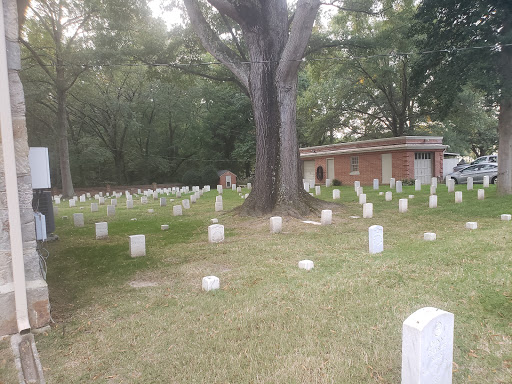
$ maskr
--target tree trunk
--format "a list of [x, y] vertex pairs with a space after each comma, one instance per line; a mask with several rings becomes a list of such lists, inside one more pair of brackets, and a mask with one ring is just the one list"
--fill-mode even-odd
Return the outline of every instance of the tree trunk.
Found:
[[57, 116], [59, 135], [59, 158], [62, 186], [62, 192], [63, 196], [69, 198], [73, 197], [74, 193], [70, 167], [68, 136], [68, 122], [66, 104], [66, 92], [57, 88], [57, 101], [58, 105]]

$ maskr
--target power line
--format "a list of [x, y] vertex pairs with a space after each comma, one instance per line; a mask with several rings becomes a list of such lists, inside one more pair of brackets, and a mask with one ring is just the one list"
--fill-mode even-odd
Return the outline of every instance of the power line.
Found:
[[[454, 47], [442, 49], [416, 52], [392, 52], [388, 53], [363, 56], [356, 56], [344, 57], [336, 56], [320, 58], [305, 58], [294, 60], [273, 60], [251, 61], [241, 61], [240, 64], [248, 65], [255, 64], [266, 64], [284, 62], [307, 62], [330, 61], [368, 60], [376, 58], [391, 57], [402, 57], [428, 55], [438, 53], [445, 53], [452, 54], [463, 51], [488, 49], [491, 50], [499, 50], [508, 47], [512, 47], [512, 43], [507, 44], [499, 44], [458, 48]], [[212, 61], [208, 62], [171, 63], [142, 63], [138, 62], [128, 63], [108, 63], [82, 64], [68, 63], [63, 66], [72, 66], [84, 68], [89, 67], [152, 67], [175, 68], [196, 67], [207, 66], [224, 65], [219, 61]], [[54, 67], [54, 65], [49, 64], [45, 67]]]

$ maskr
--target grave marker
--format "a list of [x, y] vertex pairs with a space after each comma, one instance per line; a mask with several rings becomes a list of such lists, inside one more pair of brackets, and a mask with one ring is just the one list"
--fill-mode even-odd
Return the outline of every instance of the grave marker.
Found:
[[102, 222], [98, 223], [95, 223], [95, 230], [96, 240], [97, 240], [109, 237], [108, 236], [108, 223], [106, 222]]
[[454, 179], [450, 179], [446, 181], [446, 183], [448, 190], [449, 193], [454, 192], [455, 188], [455, 183]]
[[115, 214], [115, 209], [116, 207], [112, 205], [108, 205], [107, 208], [107, 216], [114, 216]]
[[164, 231], [169, 230], [169, 225], [161, 225], [161, 230]]
[[211, 243], [216, 243], [223, 242], [224, 240], [224, 226], [219, 224], [213, 224], [208, 227], [208, 241]]
[[99, 208], [98, 210], [98, 204], [96, 203], [91, 203], [91, 212], [98, 212]]
[[74, 213], [73, 216], [74, 226], [77, 227], [83, 227], [84, 225], [84, 217], [83, 213]]
[[315, 189], [315, 193], [317, 196], [321, 194], [321, 188], [320, 186], [316, 186]]
[[477, 222], [466, 222], [465, 226], [467, 230], [468, 229], [473, 230], [477, 229]]
[[216, 212], [223, 211], [223, 203], [221, 202], [216, 202], [215, 205], [215, 210]]
[[470, 191], [468, 190], [473, 190], [473, 177], [468, 177], [467, 180], [467, 190]]
[[373, 216], [373, 203], [367, 203], [363, 204], [363, 218], [372, 218]]
[[133, 235], [129, 236], [129, 245], [130, 255], [131, 257], [135, 257], [146, 256], [145, 235]]
[[484, 188], [488, 188], [489, 186], [489, 176], [484, 176], [483, 181], [483, 186]]
[[402, 193], [402, 181], [398, 180], [400, 181], [396, 181], [396, 193]]
[[421, 180], [417, 179], [415, 181], [415, 191], [421, 191]]
[[160, 198], [160, 206], [162, 207], [167, 205], [167, 199], [165, 197], [161, 197], [163, 198]]
[[428, 233], [424, 233], [424, 240], [427, 241], [435, 241], [436, 239], [436, 233], [430, 233], [426, 232]]
[[385, 194], [385, 201], [392, 201], [392, 193], [391, 191], [387, 191]]
[[374, 226], [370, 226], [368, 231], [369, 233], [369, 253], [372, 254], [379, 253], [383, 252], [383, 227], [379, 225], [372, 225]]
[[202, 278], [202, 290], [207, 291], [216, 290], [220, 289], [220, 281], [218, 277], [214, 276], [207, 276]]
[[309, 260], [301, 260], [303, 261], [299, 261], [298, 265], [299, 269], [303, 269], [308, 271], [314, 268], [314, 264], [313, 261]]
[[462, 203], [462, 191], [456, 191], [455, 194], [455, 203]]
[[395, 178], [390, 178], [390, 187], [391, 189], [395, 188], [396, 183]]
[[270, 231], [272, 234], [279, 233], [282, 231], [282, 217], [276, 216], [270, 218]]
[[133, 200], [129, 199], [131, 200], [126, 200], [126, 208], [128, 209], [132, 209], [133, 207]]
[[402, 384], [452, 384], [454, 324], [454, 314], [431, 307], [418, 309], [403, 322], [402, 343]]
[[70, 199], [69, 202], [69, 207], [75, 207], [76, 205], [76, 203], [74, 199]]
[[366, 203], [366, 194], [359, 194], [359, 204], [361, 205]]
[[188, 199], [184, 199], [183, 201], [182, 199], [182, 204], [184, 209], [190, 209], [190, 200]]
[[321, 213], [321, 225], [331, 225], [332, 223], [332, 210], [322, 210]]
[[430, 195], [429, 198], [429, 208], [437, 208], [437, 204], [438, 198], [437, 200], [437, 195]]
[[182, 206], [180, 205], [174, 205], [173, 208], [173, 215], [176, 216], [181, 216], [182, 214]]
[[338, 189], [334, 189], [333, 192], [333, 199], [340, 199], [340, 190]]
[[512, 215], [508, 214], [502, 214], [500, 217], [502, 221], [511, 221], [512, 219]]
[[373, 190], [378, 190], [379, 188], [379, 179], [373, 179]]
[[485, 196], [485, 190], [483, 189], [478, 189], [477, 194], [478, 201], [479, 200], [484, 200]]
[[406, 213], [408, 209], [408, 199], [399, 199], [399, 213]]
[[326, 187], [330, 187], [332, 184], [332, 180], [330, 179], [326, 179]]

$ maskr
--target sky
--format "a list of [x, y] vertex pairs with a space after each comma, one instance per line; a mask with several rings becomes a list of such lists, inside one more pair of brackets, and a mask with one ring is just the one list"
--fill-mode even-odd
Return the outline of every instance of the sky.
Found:
[[[162, 0], [149, 0], [148, 3], [154, 17], [159, 17], [163, 19], [166, 23], [168, 30], [174, 25], [182, 23], [184, 16], [180, 11], [176, 9], [171, 12], [169, 11], [163, 11], [161, 8]], [[169, 2], [164, 0], [164, 4]]]

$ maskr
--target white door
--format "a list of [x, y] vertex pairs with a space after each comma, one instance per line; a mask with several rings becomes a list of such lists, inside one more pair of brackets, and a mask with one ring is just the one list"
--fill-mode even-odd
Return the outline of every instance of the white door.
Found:
[[391, 176], [392, 178], [392, 154], [382, 154], [381, 156], [382, 170], [382, 178], [381, 183], [384, 184], [388, 184], [390, 181]]
[[432, 153], [428, 152], [416, 152], [415, 154], [414, 169], [415, 179], [420, 179], [421, 183], [426, 185], [431, 183], [432, 173]]
[[309, 161], [304, 161], [303, 174], [303, 178], [309, 182], [311, 181], [309, 180], [315, 180], [315, 162], [316, 161], [313, 160]]
[[230, 188], [231, 186], [231, 176], [226, 176], [226, 188]]
[[327, 177], [325, 178], [332, 180], [330, 181], [334, 180], [335, 176], [334, 171], [334, 159], [327, 159], [326, 168], [327, 166]]

